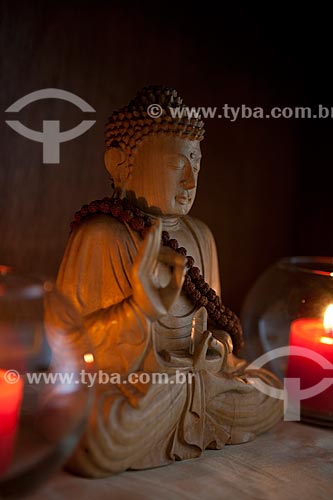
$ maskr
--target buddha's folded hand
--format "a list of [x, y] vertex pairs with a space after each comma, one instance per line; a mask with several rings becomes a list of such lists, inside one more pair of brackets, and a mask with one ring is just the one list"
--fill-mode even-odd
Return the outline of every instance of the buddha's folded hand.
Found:
[[215, 373], [221, 371], [225, 365], [232, 346], [230, 336], [226, 334], [229, 338], [222, 341], [215, 339], [211, 331], [207, 330], [202, 333], [201, 338], [195, 349], [193, 356], [193, 365], [196, 370], [204, 370]]

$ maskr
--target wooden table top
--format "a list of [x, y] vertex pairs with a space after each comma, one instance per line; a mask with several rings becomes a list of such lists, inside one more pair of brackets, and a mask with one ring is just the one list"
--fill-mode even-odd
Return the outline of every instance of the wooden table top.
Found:
[[284, 500], [300, 498], [312, 500], [333, 498], [333, 430], [292, 422], [281, 422], [275, 428], [247, 444], [227, 446], [218, 451], [207, 451], [198, 459], [180, 462], [164, 467], [141, 471], [130, 471], [105, 479], [92, 480], [79, 478], [62, 471], [48, 481], [30, 500], [92, 500], [112, 499], [117, 500], [144, 500], [211, 499], [247, 499]]

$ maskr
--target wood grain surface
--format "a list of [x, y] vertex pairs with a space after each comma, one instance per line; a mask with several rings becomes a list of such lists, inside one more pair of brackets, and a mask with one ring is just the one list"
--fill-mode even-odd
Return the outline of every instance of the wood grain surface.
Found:
[[107, 479], [89, 480], [72, 476], [64, 472], [58, 474], [36, 494], [31, 496], [30, 500], [64, 500], [74, 498], [82, 500], [99, 499], [127, 500], [133, 498], [137, 500], [193, 500], [207, 498], [214, 500], [227, 499], [248, 500], [292, 500], [299, 498], [306, 500], [328, 500], [332, 498], [333, 478], [333, 434], [332, 430], [291, 422], [281, 422], [275, 428], [248, 444], [228, 446], [219, 451], [207, 451], [201, 458], [177, 463], [170, 466], [144, 471], [129, 471]]

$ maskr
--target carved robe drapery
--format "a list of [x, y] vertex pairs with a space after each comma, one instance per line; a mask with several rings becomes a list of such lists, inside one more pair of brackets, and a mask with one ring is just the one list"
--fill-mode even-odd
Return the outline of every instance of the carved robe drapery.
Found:
[[[211, 371], [209, 359], [203, 368], [196, 370], [189, 352], [192, 319], [196, 309], [182, 293], [177, 305], [156, 322], [150, 322], [132, 298], [131, 269], [142, 239], [126, 225], [108, 216], [100, 215], [91, 218], [74, 231], [70, 237], [58, 276], [57, 286], [74, 304], [84, 319], [84, 324], [93, 346], [97, 369], [110, 374], [119, 373], [125, 378], [132, 373], [168, 373], [169, 383], [101, 385], [96, 387], [96, 402], [89, 426], [70, 463], [71, 469], [87, 476], [101, 477], [130, 468], [138, 469], [166, 464], [175, 460], [198, 457], [205, 448], [220, 448], [225, 444], [245, 442], [271, 427], [281, 416], [281, 403], [257, 391], [248, 381], [244, 369], [232, 371], [233, 356], [228, 356], [228, 366], [219, 372]], [[179, 220], [185, 240], [178, 243], [186, 247], [190, 242], [192, 254], [205, 279], [219, 295], [220, 289], [217, 257], [214, 240], [208, 228], [201, 222], [187, 216]], [[278, 380], [268, 372], [261, 370], [257, 375], [271, 385], [279, 386]], [[177, 383], [177, 370], [185, 375], [186, 382]]]

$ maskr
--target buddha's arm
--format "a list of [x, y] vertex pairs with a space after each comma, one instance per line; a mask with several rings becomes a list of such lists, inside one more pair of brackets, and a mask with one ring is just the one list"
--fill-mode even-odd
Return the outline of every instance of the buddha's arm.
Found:
[[[195, 231], [197, 236], [200, 237], [201, 246], [201, 250], [203, 257], [203, 270], [205, 279], [218, 296], [221, 296], [220, 275], [217, 249], [214, 237], [208, 226], [200, 220], [191, 218], [190, 220], [190, 224]], [[224, 368], [227, 360], [226, 355], [230, 358], [230, 353], [232, 352], [233, 346], [230, 335], [224, 331], [216, 329], [213, 323], [208, 322], [208, 329], [212, 332], [213, 338], [217, 340], [221, 345], [219, 347], [215, 345], [213, 340], [208, 344], [210, 348], [219, 352], [222, 350], [225, 358], [223, 366]]]
[[[145, 355], [150, 339], [151, 323], [165, 314], [179, 295], [183, 281], [186, 261], [184, 257], [168, 249], [161, 249], [161, 227], [157, 222], [144, 241], [136, 240], [125, 225], [107, 216], [97, 216], [81, 225], [70, 239], [60, 269], [56, 285], [74, 304], [83, 318], [85, 326], [92, 343], [99, 368], [125, 373], [137, 369]], [[155, 273], [157, 262], [162, 262], [172, 269], [170, 282], [164, 289], [156, 282]]]
[[110, 218], [102, 216], [91, 220], [79, 227], [77, 231], [71, 235], [62, 261], [57, 280], [57, 286], [74, 304], [83, 318], [84, 325], [91, 341], [98, 368], [114, 372], [125, 373], [137, 369], [149, 343], [150, 321], [133, 299], [130, 277], [130, 273], [135, 255], [136, 250], [135, 245], [129, 236], [126, 228]]
[[199, 266], [204, 276], [205, 280], [216, 293], [216, 294], [220, 296], [220, 280], [218, 256], [214, 237], [209, 227], [205, 223], [198, 219], [191, 217], [187, 217], [187, 222], [194, 236], [200, 243], [200, 247], [203, 260], [203, 266], [200, 266], [199, 262], [194, 264]]
[[138, 369], [145, 354], [149, 339], [150, 323], [133, 299], [130, 297], [117, 304], [113, 305], [106, 308], [97, 310], [83, 317], [84, 326], [92, 343], [97, 361], [98, 368], [123, 374], [129, 373]]

